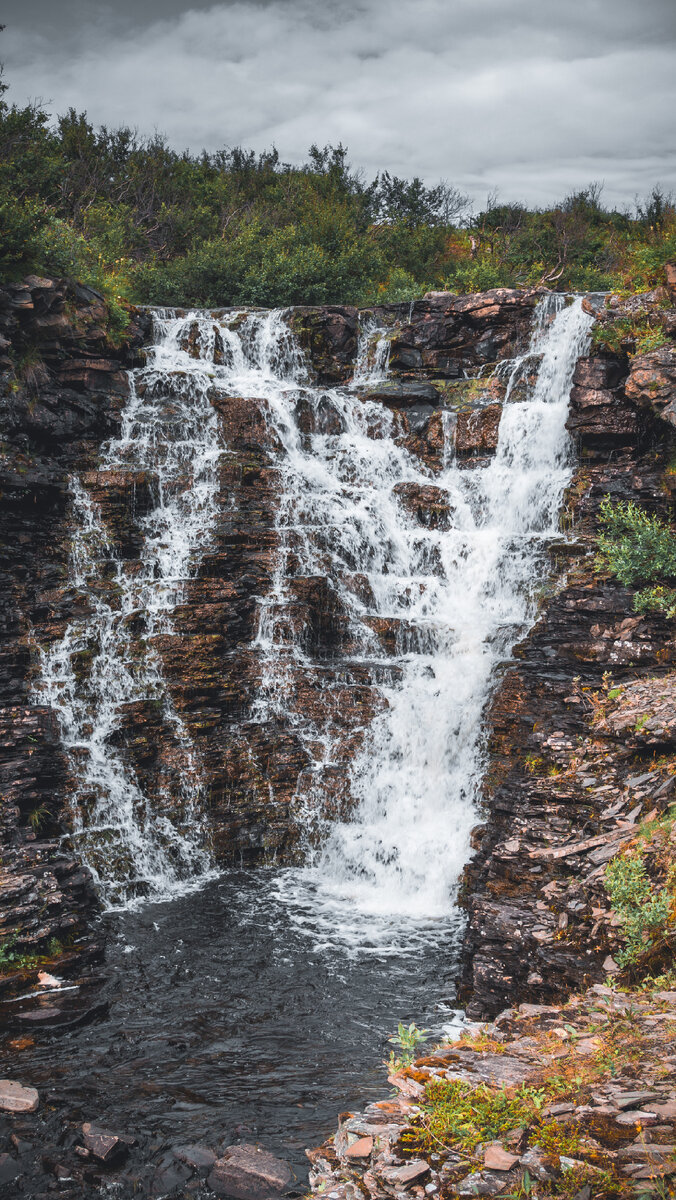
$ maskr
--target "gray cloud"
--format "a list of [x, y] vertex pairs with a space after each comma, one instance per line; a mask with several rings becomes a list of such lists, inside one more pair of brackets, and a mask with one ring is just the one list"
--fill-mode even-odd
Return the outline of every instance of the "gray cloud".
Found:
[[370, 175], [383, 168], [404, 175], [421, 174], [429, 183], [444, 177], [483, 202], [488, 190], [498, 187], [501, 197], [544, 204], [594, 179], [605, 180], [607, 201], [629, 202], [656, 182], [676, 187], [674, 138], [676, 9], [670, 0], [526, 0], [352, 0], [326, 8], [314, 0], [254, 0], [186, 6], [177, 0], [140, 4], [119, 0], [114, 7], [71, 1], [27, 6], [8, 0], [3, 9], [2, 53], [14, 100], [42, 97], [54, 111], [85, 108], [93, 121], [163, 130], [176, 147], [196, 150], [240, 143], [260, 150], [275, 144], [285, 160], [303, 161], [311, 141], [348, 144], [352, 161]]

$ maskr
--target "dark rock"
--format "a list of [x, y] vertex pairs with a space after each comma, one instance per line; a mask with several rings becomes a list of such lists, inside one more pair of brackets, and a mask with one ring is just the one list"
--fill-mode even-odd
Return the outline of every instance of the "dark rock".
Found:
[[293, 307], [288, 316], [289, 323], [310, 360], [318, 383], [334, 384], [346, 382], [351, 376], [357, 349], [357, 330], [358, 316], [356, 308], [333, 306], [316, 307]]
[[409, 381], [385, 380], [377, 384], [370, 386], [361, 393], [364, 400], [375, 402], [381, 402], [399, 408], [406, 408], [421, 405], [438, 405], [440, 401], [440, 392], [430, 384], [420, 381]]
[[207, 1183], [217, 1194], [230, 1196], [237, 1200], [264, 1200], [272, 1194], [281, 1192], [292, 1181], [292, 1172], [286, 1163], [256, 1146], [244, 1144], [228, 1148], [220, 1159], [216, 1161]]
[[190, 1145], [183, 1147], [175, 1148], [173, 1151], [175, 1157], [179, 1160], [195, 1170], [204, 1170], [209, 1169], [213, 1166], [217, 1159], [217, 1155], [207, 1147], [199, 1145]]
[[105, 1131], [86, 1121], [82, 1126], [82, 1130], [84, 1147], [99, 1161], [106, 1166], [120, 1161], [128, 1154], [128, 1147], [127, 1142], [115, 1134]]

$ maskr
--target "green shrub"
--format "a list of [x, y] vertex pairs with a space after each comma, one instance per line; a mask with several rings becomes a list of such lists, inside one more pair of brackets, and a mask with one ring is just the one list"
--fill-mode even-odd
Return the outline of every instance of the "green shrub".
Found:
[[631, 354], [644, 354], [671, 343], [660, 324], [656, 324], [654, 318], [644, 313], [631, 318], [622, 318], [612, 321], [596, 322], [592, 330], [592, 342], [594, 346], [619, 354], [627, 352]]
[[618, 965], [623, 966], [636, 963], [643, 952], [653, 944], [655, 939], [664, 933], [669, 918], [670, 896], [666, 887], [655, 891], [647, 872], [642, 854], [638, 850], [612, 859], [605, 872], [605, 884], [613, 908], [621, 921], [625, 947], [617, 957]]
[[635, 611], [641, 613], [660, 613], [669, 619], [676, 619], [676, 589], [665, 587], [661, 585], [657, 585], [651, 588], [644, 589], [635, 595], [633, 605]]
[[600, 519], [607, 531], [598, 537], [599, 566], [608, 570], [624, 584], [629, 586], [654, 580], [676, 578], [676, 538], [670, 527], [655, 515], [651, 515], [630, 501], [614, 504], [607, 495], [600, 505]]
[[53, 216], [45, 224], [35, 240], [35, 253], [42, 271], [49, 275], [72, 278], [100, 293], [108, 305], [110, 328], [113, 335], [122, 333], [128, 324], [129, 314], [126, 300], [129, 289], [126, 260], [110, 260], [100, 249], [95, 239], [90, 241], [67, 222]]
[[414, 1058], [417, 1047], [427, 1040], [427, 1030], [419, 1030], [413, 1022], [408, 1027], [399, 1022], [397, 1035], [392, 1036], [387, 1040], [392, 1044], [400, 1048], [402, 1054], [395, 1056], [395, 1051], [391, 1051], [388, 1065], [391, 1070], [397, 1070], [404, 1066], [410, 1065]]

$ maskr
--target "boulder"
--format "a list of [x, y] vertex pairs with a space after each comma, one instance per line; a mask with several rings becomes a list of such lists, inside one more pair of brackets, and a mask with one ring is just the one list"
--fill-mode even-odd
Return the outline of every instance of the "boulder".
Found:
[[28, 1113], [36, 1111], [39, 1105], [39, 1095], [36, 1089], [23, 1085], [16, 1080], [0, 1080], [0, 1110], [12, 1113]]
[[272, 1194], [281, 1192], [292, 1181], [292, 1173], [287, 1163], [255, 1145], [242, 1144], [230, 1147], [224, 1152], [222, 1157], [215, 1162], [208, 1180], [209, 1185], [216, 1194], [230, 1196], [236, 1200], [266, 1200]]
[[676, 349], [670, 346], [663, 346], [648, 353], [636, 356], [632, 359], [630, 372], [625, 385], [625, 394], [637, 407], [650, 409], [657, 417], [676, 428]]

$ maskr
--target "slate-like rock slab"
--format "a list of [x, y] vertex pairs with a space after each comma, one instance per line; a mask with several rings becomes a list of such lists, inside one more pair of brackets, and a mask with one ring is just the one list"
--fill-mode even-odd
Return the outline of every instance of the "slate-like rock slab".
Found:
[[227, 1148], [223, 1156], [215, 1162], [207, 1183], [217, 1194], [229, 1196], [237, 1200], [266, 1200], [272, 1194], [281, 1192], [292, 1180], [292, 1173], [287, 1163], [254, 1145], [244, 1144]]
[[127, 1151], [126, 1141], [115, 1134], [100, 1129], [89, 1122], [85, 1122], [82, 1127], [84, 1147], [97, 1159], [106, 1165], [126, 1155]]
[[492, 1144], [486, 1147], [484, 1158], [484, 1164], [486, 1168], [490, 1170], [507, 1171], [511, 1170], [519, 1161], [519, 1156], [512, 1154], [507, 1151], [499, 1144]]
[[36, 1089], [25, 1086], [14, 1080], [0, 1080], [0, 1110], [12, 1113], [24, 1113], [37, 1111], [39, 1103], [39, 1095]]
[[175, 1158], [196, 1170], [208, 1169], [214, 1166], [218, 1156], [206, 1146], [198, 1145], [188, 1145], [181, 1147], [176, 1147], [173, 1151]]
[[382, 1169], [379, 1173], [381, 1178], [391, 1185], [400, 1188], [407, 1188], [430, 1172], [430, 1165], [423, 1159], [411, 1161], [403, 1166], [393, 1166]]

